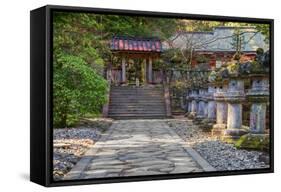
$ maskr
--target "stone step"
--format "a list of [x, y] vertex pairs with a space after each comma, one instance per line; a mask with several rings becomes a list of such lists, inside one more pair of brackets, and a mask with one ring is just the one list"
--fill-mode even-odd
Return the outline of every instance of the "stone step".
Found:
[[161, 95], [164, 93], [162, 92], [113, 92], [112, 90], [111, 95], [137, 95], [135, 94], [140, 95]]
[[113, 103], [123, 103], [125, 102], [129, 104], [130, 103], [135, 104], [133, 103], [139, 104], [143, 104], [147, 103], [148, 104], [153, 103], [151, 104], [156, 103], [164, 103], [164, 100], [162, 99], [157, 98], [159, 99], [148, 99], [144, 100], [134, 99], [135, 100], [131, 99], [110, 99], [110, 101], [108, 102]]
[[128, 108], [159, 108], [157, 107], [161, 108], [165, 106], [164, 103], [150, 103], [152, 104], [147, 103], [141, 104], [143, 103], [109, 103], [109, 106], [113, 107], [118, 108], [122, 107], [130, 109]]
[[110, 108], [109, 113], [121, 113], [119, 114], [126, 113], [144, 113], [142, 114], [149, 113], [165, 113], [165, 109], [151, 110], [152, 109], [148, 110], [143, 109], [137, 110], [125, 110], [117, 109], [115, 110], [111, 109]]
[[155, 107], [160, 106], [164, 106], [164, 102], [111, 102], [110, 101], [109, 106], [116, 107], [122, 107], [120, 106], [129, 107], [147, 107], [151, 106]]
[[162, 89], [111, 89], [111, 91], [114, 91], [112, 92], [117, 91], [123, 92], [121, 91], [125, 92], [123, 91], [128, 92], [160, 92], [164, 90]]
[[129, 95], [121, 94], [119, 95], [110, 95], [111, 98], [137, 98], [135, 97], [142, 98], [156, 98], [163, 97], [163, 94], [154, 95], [150, 94], [143, 95], [141, 94], [131, 94]]
[[126, 94], [141, 93], [145, 94], [148, 93], [159, 93], [159, 94], [163, 93], [163, 90], [156, 90], [158, 91], [152, 90], [137, 90], [139, 91], [133, 90], [111, 90], [111, 93], [119, 93]]
[[113, 114], [109, 114], [109, 117], [115, 119], [161, 119], [166, 118], [166, 115], [160, 114], [159, 115], [153, 114], [115, 114], [117, 115]]
[[111, 93], [115, 93], [128, 94], [133, 94], [137, 93], [144, 94], [151, 93], [162, 94], [163, 92], [162, 90], [156, 91], [149, 90], [143, 91], [145, 90], [139, 91], [134, 91], [136, 90], [132, 91], [122, 90], [123, 91], [119, 90], [111, 90]]
[[124, 92], [161, 92], [164, 90], [162, 89], [111, 89], [112, 92], [119, 92], [117, 91]]
[[164, 95], [163, 88], [143, 87], [111, 87], [110, 95], [109, 108], [109, 117], [116, 119], [124, 119], [147, 118], [151, 119], [156, 118], [166, 118], [166, 113], [164, 99]]
[[113, 113], [117, 112], [115, 113], [121, 112], [119, 113], [123, 112], [128, 113], [140, 112], [149, 113], [153, 113], [158, 112], [156, 113], [161, 112], [159, 113], [165, 112], [165, 109], [153, 109], [155, 110], [149, 109], [137, 109], [139, 110], [135, 109], [134, 110], [128, 109], [109, 109], [109, 112], [115, 112]]
[[130, 96], [152, 96], [150, 97], [156, 96], [154, 97], [158, 96], [162, 96], [164, 94], [162, 93], [144, 93], [146, 94], [142, 93], [123, 93], [125, 94], [121, 93], [111, 93], [110, 96], [113, 97], [122, 97], [127, 96], [125, 97]]
[[164, 105], [155, 105], [151, 106], [147, 105], [146, 106], [140, 105], [129, 106], [123, 105], [110, 105], [109, 106], [113, 108], [111, 109], [125, 109], [129, 110], [142, 109], [165, 109]]
[[114, 90], [163, 90], [163, 87], [140, 87], [126, 86], [122, 86], [124, 87], [120, 86], [111, 86], [111, 89]]
[[159, 112], [151, 113], [135, 112], [110, 112], [107, 114], [116, 116], [121, 115], [119, 116], [127, 115], [127, 116], [129, 115], [134, 116], [134, 115], [138, 116], [143, 115], [159, 116], [162, 115], [160, 116], [165, 116], [166, 114], [167, 113]]
[[164, 95], [162, 94], [117, 94], [119, 95], [115, 94], [111, 94], [110, 97], [113, 98], [117, 98], [132, 97], [136, 97], [143, 98], [141, 97], [148, 98], [148, 97], [155, 98], [161, 97]]
[[165, 103], [163, 102], [165, 101], [157, 100], [128, 100], [130, 99], [126, 100], [125, 99], [121, 100], [110, 100], [109, 103], [112, 104], [128, 105], [133, 104], [141, 104], [139, 105], [146, 104], [150, 104], [154, 105], [153, 104], [157, 105]]

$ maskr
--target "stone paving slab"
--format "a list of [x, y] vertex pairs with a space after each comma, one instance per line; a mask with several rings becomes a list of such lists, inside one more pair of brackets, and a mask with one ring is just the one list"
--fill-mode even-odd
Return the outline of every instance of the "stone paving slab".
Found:
[[85, 155], [65, 177], [64, 180], [75, 179], [100, 178], [107, 177], [153, 175], [197, 172], [208, 171], [215, 171], [198, 153], [191, 148], [167, 125], [166, 120], [119, 120], [115, 121], [111, 127], [107, 132]]

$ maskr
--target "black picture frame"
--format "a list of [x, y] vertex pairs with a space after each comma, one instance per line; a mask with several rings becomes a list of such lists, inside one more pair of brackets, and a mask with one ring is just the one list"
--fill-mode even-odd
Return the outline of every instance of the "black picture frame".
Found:
[[[52, 5], [46, 5], [46, 6], [30, 11], [30, 43], [31, 47], [30, 52], [30, 88], [30, 139], [30, 180], [38, 184], [49, 187], [54, 186], [60, 186], [104, 183], [125, 182], [140, 181], [170, 179], [187, 178], [203, 177], [236, 175], [266, 173], [273, 173], [274, 171], [274, 92], [274, 19], [268, 19], [219, 16], [177, 13], [157, 12], [130, 10], [108, 9], [81, 7], [60, 6]], [[53, 181], [52, 176], [52, 136], [52, 48], [52, 11], [79, 12], [110, 14], [148, 16], [153, 17], [184, 18], [202, 20], [231, 21], [236, 22], [259, 23], [270, 24], [270, 48], [271, 52], [270, 57], [270, 127], [271, 131], [270, 138], [270, 168], [265, 169], [230, 171], [223, 171], [194, 173], [145, 176], [120, 177], [116, 178], [105, 178], [82, 180]]]

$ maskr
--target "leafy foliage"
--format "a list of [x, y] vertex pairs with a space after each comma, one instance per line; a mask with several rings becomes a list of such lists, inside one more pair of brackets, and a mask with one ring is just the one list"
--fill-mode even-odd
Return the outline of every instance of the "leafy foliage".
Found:
[[265, 37], [265, 42], [267, 42], [268, 44], [270, 37], [270, 28], [269, 24], [257, 24], [255, 25], [257, 30], [262, 33]]
[[54, 57], [56, 58], [59, 54], [63, 53], [76, 56], [82, 59], [89, 65], [96, 70], [99, 74], [103, 74], [104, 62], [105, 64], [104, 56], [110, 53], [109, 49], [106, 49], [107, 45], [102, 40], [101, 32], [102, 28], [97, 15], [93, 14], [74, 13], [70, 13], [54, 12]]
[[82, 59], [78, 57], [69, 55], [62, 54], [58, 56], [54, 66], [53, 93], [53, 101], [54, 109], [53, 107], [54, 127], [61, 127], [73, 125], [79, 118], [88, 113], [98, 113], [106, 99], [105, 95], [107, 90], [107, 82], [100, 76]]
[[54, 52], [53, 56], [54, 60], [53, 66], [54, 70], [53, 85], [53, 118], [55, 127], [66, 127], [74, 124], [82, 117], [87, 114], [97, 114], [101, 112], [102, 105], [106, 102], [107, 84], [103, 76], [104, 65], [106, 61], [106, 55], [110, 54], [106, 44], [101, 40], [102, 38], [101, 34], [102, 26], [97, 15], [93, 14], [55, 12], [53, 25], [54, 31], [54, 38], [53, 40]]
[[176, 20], [172, 19], [166, 19], [142, 17], [131, 17], [119, 15], [109, 15], [82, 13], [54, 12], [53, 32], [54, 36], [53, 43], [54, 53], [53, 57], [54, 61], [54, 85], [53, 89], [54, 99], [54, 126], [65, 127], [73, 124], [86, 114], [91, 113], [99, 113], [106, 100], [105, 96], [107, 91], [107, 84], [103, 77], [104, 69], [105, 65], [114, 59], [110, 51], [109, 42], [113, 35], [121, 35], [145, 37], [149, 37], [156, 36], [162, 40], [171, 36], [176, 31]]
[[[269, 36], [269, 29], [268, 25], [238, 23], [179, 19], [134, 16], [118, 15], [109, 15], [86, 13], [54, 12], [53, 19], [53, 59], [54, 77], [53, 81], [54, 107], [54, 126], [61, 127], [72, 125], [87, 114], [97, 114], [101, 112], [101, 107], [106, 101], [107, 83], [103, 77], [105, 67], [112, 62], [118, 64], [120, 59], [113, 56], [110, 50], [109, 42], [113, 35], [117, 35], [137, 37], [156, 37], [169, 44], [172, 40], [170, 39], [179, 31], [211, 31], [214, 27], [221, 26], [246, 26], [253, 25], [268, 38]], [[160, 68], [172, 79], [173, 73], [168, 74], [168, 71], [179, 70], [189, 70], [192, 59], [194, 56], [192, 46], [185, 49], [171, 48], [163, 53], [160, 59], [154, 63], [154, 68]], [[197, 58], [200, 64], [206, 62], [206, 58]], [[174, 86], [179, 87], [184, 87], [181, 81]], [[181, 72], [180, 76], [185, 76], [185, 72]]]

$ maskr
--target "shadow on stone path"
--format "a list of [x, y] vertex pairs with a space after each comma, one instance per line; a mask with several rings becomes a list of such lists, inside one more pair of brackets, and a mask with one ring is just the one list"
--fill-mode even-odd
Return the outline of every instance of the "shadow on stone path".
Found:
[[130, 176], [153, 175], [165, 174], [184, 173], [208, 171], [215, 171], [199, 154], [189, 147], [185, 145], [185, 143], [167, 124], [165, 120], [117, 120], [100, 140], [96, 143], [64, 178], [65, 180], [72, 179], [80, 179], [97, 178]]

